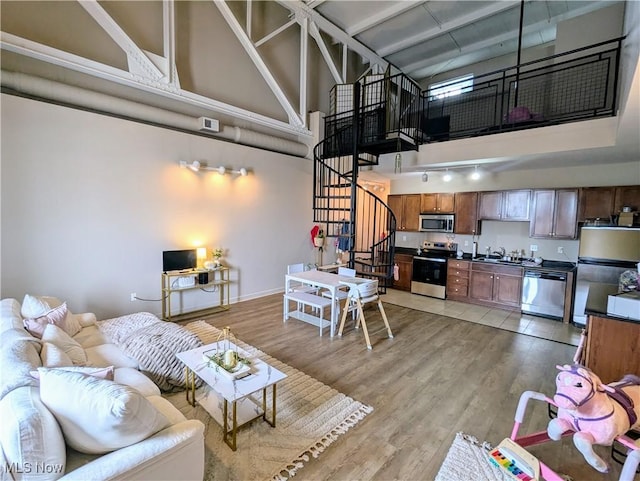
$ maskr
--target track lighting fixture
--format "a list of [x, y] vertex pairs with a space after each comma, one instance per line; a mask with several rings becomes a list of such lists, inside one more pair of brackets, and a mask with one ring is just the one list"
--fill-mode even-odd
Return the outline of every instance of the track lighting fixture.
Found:
[[209, 167], [205, 162], [201, 162], [197, 160], [191, 162], [183, 161], [179, 161], [180, 168], [187, 168], [195, 172], [204, 171], [216, 171], [219, 175], [232, 174], [236, 174], [242, 176], [247, 176], [249, 171], [243, 167], [238, 170], [234, 170], [228, 169], [224, 166], [213, 167]]
[[401, 153], [398, 152], [395, 156], [394, 172], [395, 174], [402, 173], [402, 157]]
[[474, 170], [471, 175], [470, 178], [473, 180], [479, 180], [481, 176], [479, 170], [478, 172], [478, 167], [479, 166], [475, 165]]
[[428, 182], [429, 177], [427, 172], [425, 171], [422, 175], [422, 182]]
[[452, 179], [452, 174], [448, 171], [450, 170], [446, 169], [445, 173], [443, 176], [443, 181], [446, 182], [450, 182]]

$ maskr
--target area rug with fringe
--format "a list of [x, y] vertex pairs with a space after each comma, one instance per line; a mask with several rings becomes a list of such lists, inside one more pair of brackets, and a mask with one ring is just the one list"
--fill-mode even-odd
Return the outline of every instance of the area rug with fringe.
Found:
[[489, 453], [492, 448], [491, 445], [485, 442], [482, 443], [472, 436], [462, 433], [457, 433], [455, 438], [437, 475], [434, 481], [512, 481], [513, 479], [504, 471], [491, 463]]
[[[239, 340], [238, 345], [252, 356], [256, 356], [289, 376], [277, 384], [277, 420], [275, 428], [260, 420], [256, 420], [240, 428], [237, 434], [237, 451], [233, 451], [222, 441], [222, 427], [199, 405], [193, 407], [186, 402], [185, 392], [164, 395], [173, 404], [189, 419], [200, 419], [205, 425], [205, 472], [204, 481], [283, 481], [289, 479], [313, 457], [317, 457], [330, 445], [374, 410], [371, 406], [360, 403], [296, 369]], [[202, 321], [196, 321], [184, 326], [197, 335], [206, 344], [216, 341], [220, 330]]]

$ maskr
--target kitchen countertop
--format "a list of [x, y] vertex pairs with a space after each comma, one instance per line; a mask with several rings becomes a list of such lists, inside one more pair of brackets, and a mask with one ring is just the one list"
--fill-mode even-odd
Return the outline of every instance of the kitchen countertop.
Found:
[[[488, 263], [482, 260], [485, 256], [480, 254], [476, 259], [472, 259], [470, 253], [464, 253], [462, 260], [465, 260], [475, 262], [481, 262], [482, 264], [497, 265], [502, 265], [520, 267], [531, 269], [541, 269], [565, 272], [571, 272], [576, 270], [576, 265], [572, 262], [548, 260], [543, 261], [542, 265], [530, 266], [523, 266], [522, 264], [514, 263]], [[413, 256], [417, 255], [418, 248], [396, 247], [395, 250], [396, 254], [410, 255]], [[457, 259], [457, 257], [452, 257], [451, 260]]]
[[608, 295], [618, 294], [617, 286], [611, 284], [595, 283], [590, 283], [588, 296], [586, 301], [585, 314], [605, 318], [626, 322], [630, 322], [640, 324], [639, 320], [624, 318], [607, 314]]

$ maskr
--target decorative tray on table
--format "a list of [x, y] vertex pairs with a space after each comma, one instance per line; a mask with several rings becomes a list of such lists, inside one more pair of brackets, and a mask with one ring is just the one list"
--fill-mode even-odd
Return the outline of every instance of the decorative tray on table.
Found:
[[232, 351], [235, 362], [229, 362], [230, 360], [227, 351], [219, 350], [215, 348], [210, 350], [203, 352], [203, 357], [210, 367], [212, 367], [229, 379], [236, 379], [248, 375], [251, 367], [251, 362], [248, 358], [242, 357], [237, 351]]

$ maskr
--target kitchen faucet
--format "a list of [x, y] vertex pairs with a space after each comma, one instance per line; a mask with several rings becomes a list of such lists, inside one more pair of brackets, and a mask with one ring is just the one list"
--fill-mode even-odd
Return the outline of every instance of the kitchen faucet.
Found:
[[494, 254], [498, 254], [501, 258], [505, 256], [506, 252], [505, 248], [503, 247], [499, 247], [499, 250], [493, 252]]

